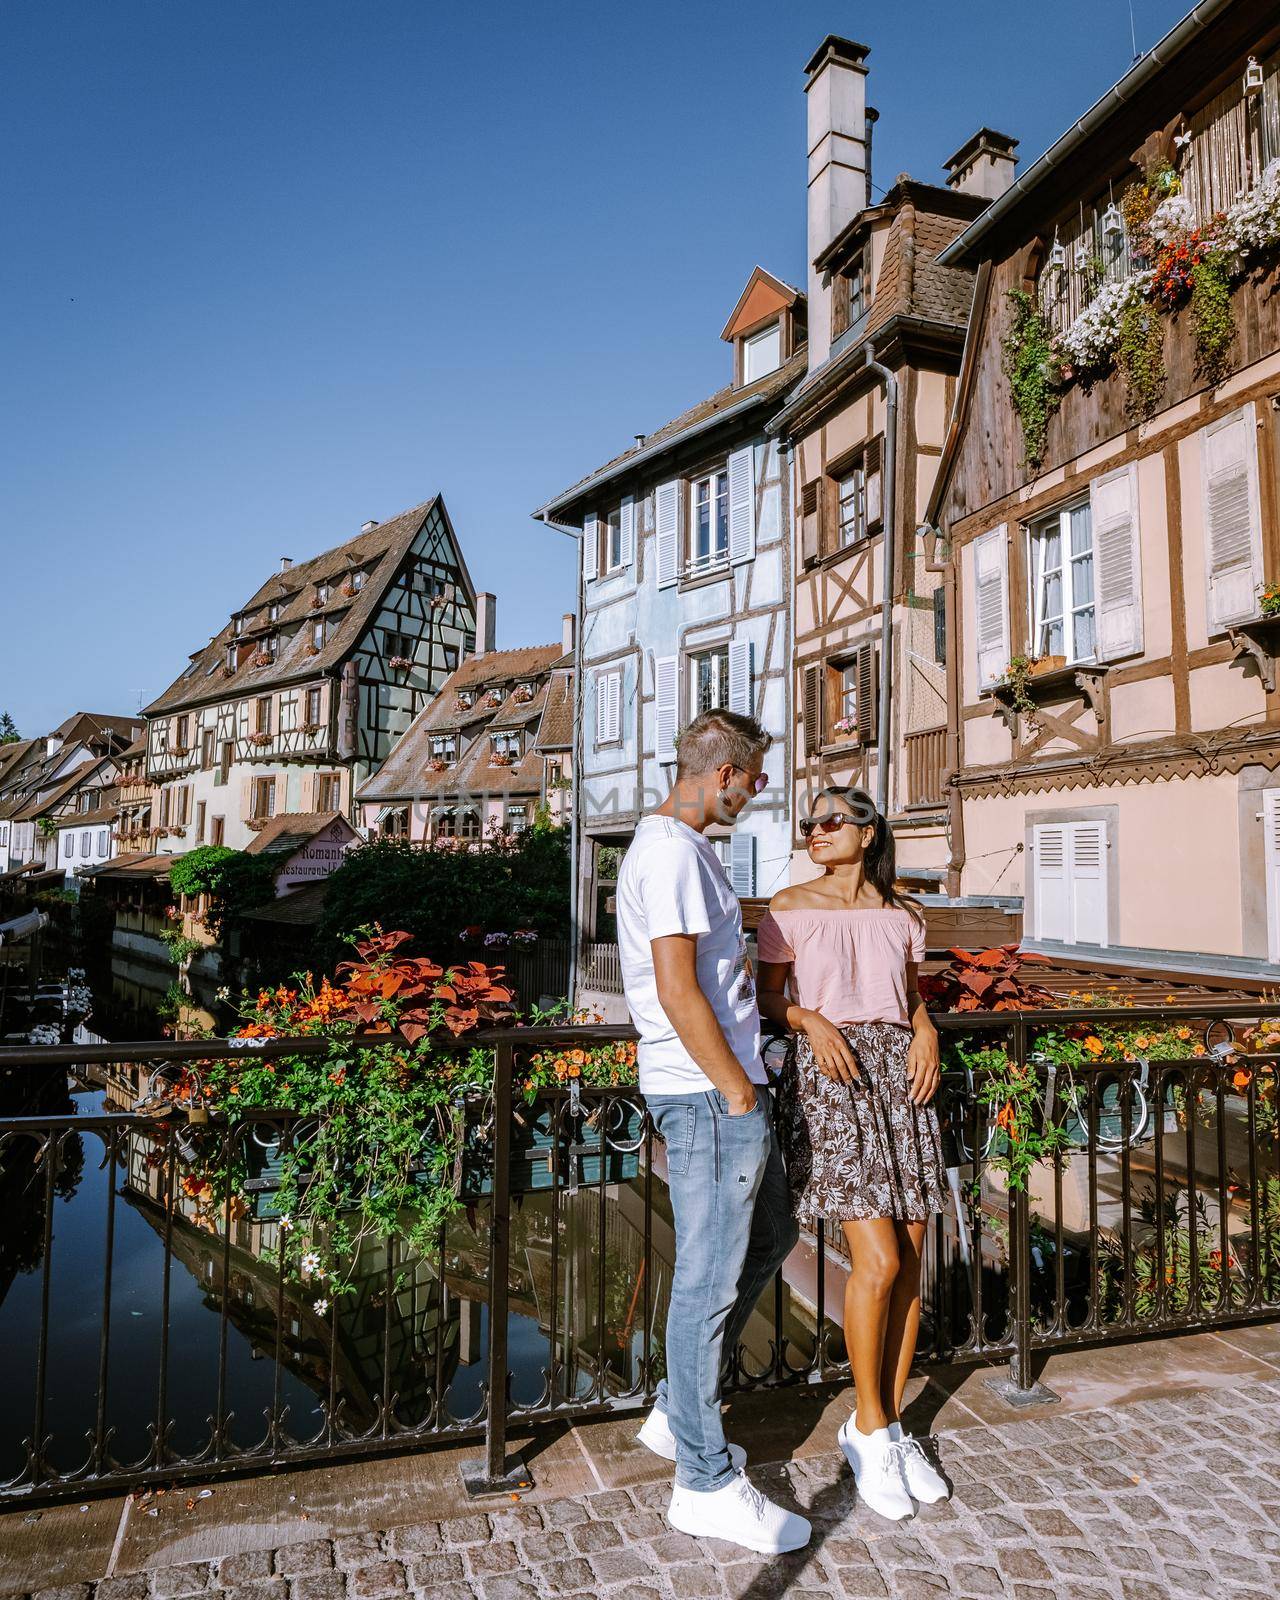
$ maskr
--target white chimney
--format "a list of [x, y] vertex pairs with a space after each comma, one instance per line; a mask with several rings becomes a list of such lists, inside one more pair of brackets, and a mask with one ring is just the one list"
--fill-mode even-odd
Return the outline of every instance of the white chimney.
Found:
[[474, 653], [475, 657], [482, 657], [496, 648], [496, 596], [489, 592], [482, 592], [476, 596], [476, 643]]
[[808, 146], [807, 233], [808, 278], [808, 343], [810, 372], [827, 360], [831, 344], [832, 288], [815, 269], [812, 263], [859, 212], [870, 203], [867, 139], [866, 84], [868, 47], [835, 35], [828, 35], [806, 66]]
[[290, 569], [293, 564], [293, 558], [286, 556], [280, 557], [280, 571], [284, 572]]
[[378, 520], [374, 519], [363, 521], [360, 531], [362, 535], [375, 529], [379, 524]]
[[572, 654], [575, 646], [575, 617], [573, 613], [565, 613], [562, 618], [562, 652], [566, 655]]
[[994, 199], [1005, 192], [1013, 182], [1018, 140], [986, 128], [980, 128], [945, 164], [948, 174], [947, 185], [958, 192]]

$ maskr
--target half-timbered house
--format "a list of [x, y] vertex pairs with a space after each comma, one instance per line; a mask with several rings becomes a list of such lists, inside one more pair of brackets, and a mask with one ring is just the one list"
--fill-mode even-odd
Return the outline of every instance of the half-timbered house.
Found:
[[[77, 808], [99, 810], [93, 790], [114, 784], [122, 754], [142, 730], [141, 718], [82, 712], [73, 714], [44, 738], [24, 742], [16, 754], [7, 746], [8, 758], [0, 767], [0, 825], [4, 830], [7, 860], [0, 858], [0, 867], [39, 863], [52, 870], [61, 866], [61, 849], [55, 816]], [[96, 860], [99, 841], [95, 830], [90, 849]], [[108, 836], [110, 847], [110, 822], [104, 820]]]
[[[939, 461], [960, 362], [973, 285], [972, 269], [940, 266], [936, 256], [1011, 181], [1014, 141], [984, 128], [949, 161], [947, 187], [918, 182], [903, 173], [873, 205], [869, 162], [876, 111], [866, 105], [867, 49], [832, 35], [805, 67], [810, 159], [808, 198], [809, 321], [808, 372], [768, 428], [793, 454], [794, 586], [793, 827], [824, 786], [857, 784], [875, 794], [894, 827], [900, 874], [921, 888], [938, 890], [946, 873], [946, 815], [941, 781], [946, 722], [945, 646], [939, 578], [926, 570], [914, 534]], [[791, 841], [799, 878], [812, 872], [797, 833]]]
[[475, 646], [477, 597], [441, 496], [383, 523], [368, 522], [355, 538], [297, 566], [286, 561], [228, 621], [163, 694], [147, 708], [147, 773], [155, 788], [150, 821], [162, 851], [174, 853], [212, 842], [242, 848], [280, 813], [338, 812], [353, 818], [355, 790], [386, 758], [396, 740]]
[[566, 617], [561, 643], [504, 650], [493, 649], [492, 603], [486, 609], [490, 632], [481, 634], [475, 654], [460, 665], [415, 720], [378, 772], [356, 792], [367, 832], [433, 846], [464, 846], [503, 834], [516, 834], [530, 827], [540, 806], [558, 821], [564, 821], [564, 791], [571, 778], [573, 617]]
[[1280, 958], [1280, 572], [1280, 273], [1280, 17], [1245, 0], [1212, 0], [1195, 8], [939, 256], [944, 265], [976, 270], [976, 298], [954, 414], [927, 519], [947, 594], [949, 887], [1021, 896], [1028, 944], [1049, 951], [1149, 966], [1267, 973]]

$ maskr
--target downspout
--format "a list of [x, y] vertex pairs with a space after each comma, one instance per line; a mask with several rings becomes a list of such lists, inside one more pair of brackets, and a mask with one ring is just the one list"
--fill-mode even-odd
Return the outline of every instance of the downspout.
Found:
[[581, 793], [581, 709], [583, 702], [582, 661], [584, 597], [583, 566], [581, 555], [583, 530], [554, 521], [544, 512], [540, 519], [547, 528], [572, 538], [578, 547], [576, 553], [573, 710], [571, 755], [570, 826], [571, 873], [570, 894], [570, 954], [568, 996], [571, 1007], [576, 1003], [577, 983], [581, 944], [580, 887], [581, 878], [579, 817]]
[[883, 567], [877, 748], [876, 806], [882, 814], [887, 815], [889, 792], [890, 696], [892, 682], [892, 611], [894, 595], [898, 382], [894, 373], [875, 359], [874, 346], [868, 344], [866, 367], [880, 378], [885, 387], [886, 403], [885, 447], [882, 468], [884, 482], [882, 512], [882, 553]]

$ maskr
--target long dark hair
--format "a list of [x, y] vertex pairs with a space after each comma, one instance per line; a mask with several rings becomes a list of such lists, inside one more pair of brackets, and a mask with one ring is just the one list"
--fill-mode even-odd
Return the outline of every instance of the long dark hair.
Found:
[[824, 796], [839, 799], [851, 809], [859, 826], [871, 826], [874, 830], [873, 839], [864, 852], [863, 862], [865, 876], [880, 894], [886, 906], [905, 910], [923, 926], [925, 921], [923, 909], [916, 900], [901, 893], [895, 888], [896, 870], [896, 848], [893, 834], [885, 816], [879, 812], [873, 799], [867, 791], [857, 787], [831, 785], [821, 790], [810, 810], [811, 817]]

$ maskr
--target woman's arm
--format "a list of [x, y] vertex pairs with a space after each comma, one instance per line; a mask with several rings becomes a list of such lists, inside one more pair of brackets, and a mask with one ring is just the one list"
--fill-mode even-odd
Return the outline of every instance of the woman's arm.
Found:
[[907, 1065], [910, 1099], [914, 1104], [923, 1105], [929, 1103], [937, 1091], [941, 1073], [938, 1033], [918, 991], [918, 963], [909, 962], [906, 969], [907, 1009], [913, 1034], [909, 1049]]
[[809, 1040], [819, 1069], [834, 1082], [853, 1083], [859, 1076], [854, 1053], [841, 1031], [815, 1011], [808, 1010], [792, 1002], [786, 993], [792, 966], [790, 962], [761, 962], [757, 976], [758, 1004], [761, 1015], [796, 1032], [803, 1032]]

